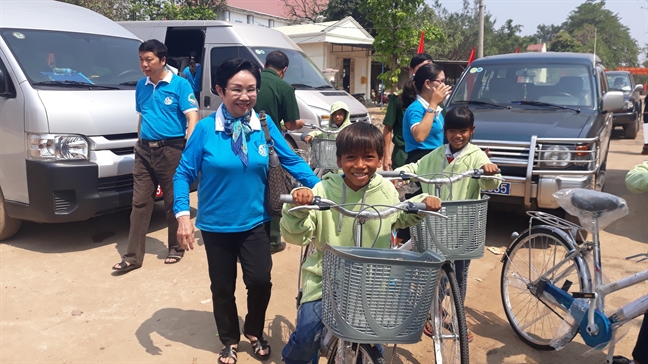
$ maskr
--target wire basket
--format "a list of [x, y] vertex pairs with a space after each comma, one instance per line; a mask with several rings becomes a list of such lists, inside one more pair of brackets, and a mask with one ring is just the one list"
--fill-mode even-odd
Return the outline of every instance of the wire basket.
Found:
[[312, 141], [311, 150], [313, 166], [316, 168], [329, 169], [335, 170], [339, 168], [337, 164], [336, 147], [336, 139], [326, 139], [314, 138]]
[[426, 216], [422, 222], [411, 228], [411, 233], [414, 250], [421, 252], [429, 250], [441, 254], [448, 260], [460, 260], [475, 259], [483, 257], [486, 234], [487, 212], [489, 196], [484, 195], [480, 200], [442, 201], [442, 208], [439, 212], [446, 215], [449, 219], [441, 219], [430, 216]]
[[430, 252], [419, 253], [401, 250], [348, 247], [332, 247], [327, 244], [323, 248], [322, 285], [322, 311], [324, 325], [340, 339], [357, 343], [415, 343], [419, 341], [430, 309], [439, 271], [444, 260], [440, 255]]

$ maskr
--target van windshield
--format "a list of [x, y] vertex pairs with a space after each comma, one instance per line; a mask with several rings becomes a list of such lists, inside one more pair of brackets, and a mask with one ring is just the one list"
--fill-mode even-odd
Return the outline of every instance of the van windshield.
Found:
[[334, 89], [326, 80], [321, 72], [304, 53], [288, 49], [281, 49], [261, 47], [253, 47], [252, 49], [264, 65], [265, 63], [266, 55], [272, 51], [279, 50], [286, 54], [289, 60], [289, 64], [284, 80], [298, 89]]
[[450, 101], [456, 104], [467, 103], [487, 105], [483, 103], [503, 105], [519, 104], [524, 105], [540, 104], [540, 103], [592, 108], [596, 99], [591, 74], [587, 67], [583, 65], [567, 64], [542, 64], [526, 63], [524, 64], [488, 64], [470, 67], [457, 86]]
[[8, 46], [32, 85], [36, 87], [51, 87], [64, 86], [68, 90], [72, 86], [94, 85], [99, 86], [106, 86], [89, 89], [120, 89], [124, 88], [132, 89], [137, 81], [143, 77], [138, 60], [138, 48], [140, 43], [138, 40], [90, 34], [38, 30], [16, 29], [2, 29], [0, 34]]

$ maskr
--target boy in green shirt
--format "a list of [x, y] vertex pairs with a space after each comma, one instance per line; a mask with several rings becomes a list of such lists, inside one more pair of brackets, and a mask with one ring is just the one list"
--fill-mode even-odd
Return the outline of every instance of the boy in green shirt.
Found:
[[[405, 165], [395, 170], [422, 175], [426, 175], [443, 172], [447, 174], [464, 172], [475, 169], [483, 169], [485, 175], [495, 175], [498, 171], [497, 165], [491, 163], [486, 153], [476, 146], [470, 143], [475, 130], [474, 115], [468, 107], [457, 107], [448, 112], [445, 118], [444, 133], [448, 143], [437, 148], [416, 162]], [[481, 190], [491, 190], [499, 187], [500, 181], [495, 179], [478, 179], [467, 178], [451, 185], [446, 185], [441, 188], [441, 201], [476, 199], [481, 198]], [[457, 260], [455, 264], [458, 283], [464, 300], [466, 296], [467, 278], [470, 260]], [[428, 184], [422, 184], [421, 187], [424, 193], [434, 194], [435, 185]], [[427, 324], [424, 332], [429, 336], [433, 335], [431, 328]], [[472, 341], [472, 333], [468, 332], [469, 342]]]
[[[354, 219], [346, 218], [332, 209], [323, 211], [316, 210], [288, 212], [292, 205], [285, 204], [281, 224], [282, 237], [289, 243], [306, 246], [315, 235], [316, 251], [308, 257], [302, 266], [302, 280], [303, 294], [298, 314], [297, 325], [282, 353], [285, 364], [310, 363], [319, 350], [321, 333], [324, 326], [322, 322], [322, 248], [324, 244], [339, 246], [354, 246]], [[398, 193], [391, 183], [374, 172], [382, 163], [385, 145], [381, 131], [376, 127], [367, 123], [354, 123], [340, 132], [336, 139], [337, 162], [344, 174], [327, 174], [313, 189], [303, 188], [295, 189], [292, 194], [297, 204], [302, 205], [310, 204], [315, 195], [343, 204], [366, 204], [353, 209], [358, 210], [369, 205], [392, 205], [399, 202]], [[402, 228], [414, 225], [421, 221], [422, 217], [401, 212], [390, 216], [381, 221], [375, 220], [366, 222], [363, 226], [363, 247], [371, 247], [377, 237], [374, 248], [389, 248], [391, 231], [395, 228]], [[411, 198], [411, 202], [424, 202], [429, 211], [437, 211], [441, 208], [440, 199], [424, 194]]]

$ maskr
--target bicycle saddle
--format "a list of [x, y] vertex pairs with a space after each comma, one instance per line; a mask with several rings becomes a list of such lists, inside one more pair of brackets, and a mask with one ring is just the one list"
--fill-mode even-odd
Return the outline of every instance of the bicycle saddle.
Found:
[[621, 208], [625, 206], [625, 201], [619, 197], [606, 193], [591, 190], [579, 189], [575, 189], [572, 194], [571, 201], [574, 207], [579, 208], [577, 209], [592, 212], [610, 212]]

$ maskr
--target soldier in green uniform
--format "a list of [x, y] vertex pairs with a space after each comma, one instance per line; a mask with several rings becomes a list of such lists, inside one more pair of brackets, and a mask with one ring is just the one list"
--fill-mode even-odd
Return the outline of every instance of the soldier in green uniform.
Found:
[[[276, 124], [280, 129], [282, 120], [286, 130], [297, 130], [302, 128], [304, 123], [300, 118], [299, 111], [294, 89], [290, 84], [283, 80], [289, 64], [289, 60], [286, 54], [280, 51], [273, 51], [268, 54], [266, 58], [264, 69], [261, 73], [261, 84], [256, 103], [255, 110], [264, 110], [272, 119]], [[270, 247], [271, 253], [279, 252], [285, 249], [285, 243], [281, 241], [279, 222], [281, 218], [273, 217], [271, 222], [270, 235]]]

